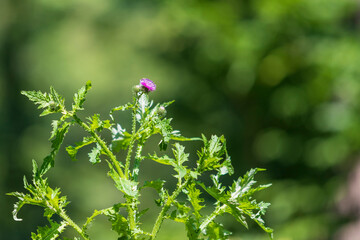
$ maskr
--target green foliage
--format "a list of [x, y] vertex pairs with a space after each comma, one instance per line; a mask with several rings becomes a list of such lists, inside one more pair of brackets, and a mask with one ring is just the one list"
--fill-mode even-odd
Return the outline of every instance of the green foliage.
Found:
[[119, 208], [118, 206], [114, 206], [113, 208], [105, 213], [109, 220], [112, 224], [112, 230], [113, 230], [118, 233], [119, 237], [119, 239], [124, 239], [122, 240], [129, 239], [130, 233], [130, 231], [127, 219], [120, 214], [119, 212]]
[[40, 116], [44, 116], [53, 113], [61, 112], [64, 108], [64, 102], [65, 100], [55, 91], [53, 87], [50, 87], [50, 93], [43, 93], [40, 91], [22, 91], [21, 93], [29, 98], [29, 100], [34, 102], [34, 104], [39, 105], [38, 108], [40, 109], [44, 109], [44, 110], [40, 115]]
[[78, 92], [74, 94], [74, 102], [72, 106], [72, 110], [75, 112], [79, 110], [83, 110], [83, 103], [84, 105], [86, 95], [89, 89], [90, 91], [91, 87], [91, 83], [92, 82], [88, 81], [85, 86], [78, 90]]
[[38, 228], [37, 233], [38, 234], [32, 233], [31, 235], [31, 239], [34, 240], [53, 240], [57, 238], [65, 229], [65, 227], [69, 224], [65, 221], [60, 222], [62, 223], [57, 223], [50, 221], [50, 226], [40, 227]]
[[83, 141], [75, 144], [75, 148], [74, 146], [70, 146], [66, 147], [66, 151], [67, 151], [72, 160], [77, 160], [76, 157], [76, 155], [79, 149], [83, 147], [93, 143], [96, 142], [96, 139], [92, 137], [84, 137]]
[[[230, 186], [223, 186], [220, 178], [224, 175], [232, 175], [234, 171], [226, 147], [225, 137], [213, 135], [209, 140], [204, 134], [201, 138], [188, 138], [183, 136], [170, 125], [171, 120], [165, 117], [166, 109], [172, 102], [154, 105], [149, 99], [149, 91], [144, 90], [134, 93], [133, 103], [129, 103], [112, 109], [110, 113], [111, 120], [101, 120], [99, 114], [95, 114], [84, 122], [76, 114], [77, 110], [82, 110], [86, 94], [91, 86], [90, 81], [75, 94], [71, 112], [67, 111], [64, 105], [64, 100], [50, 87], [50, 94], [32, 91], [22, 93], [41, 108], [45, 109], [42, 115], [56, 112], [61, 113], [60, 119], [52, 121], [51, 145], [52, 149], [50, 154], [44, 159], [40, 169], [33, 160], [33, 175], [32, 184], [28, 183], [24, 176], [24, 186], [28, 193], [13, 192], [8, 194], [18, 198], [18, 202], [14, 206], [13, 216], [15, 220], [20, 220], [17, 216], [20, 209], [26, 204], [44, 207], [44, 216], [49, 220], [50, 226], [39, 227], [37, 233], [32, 233], [32, 239], [57, 239], [67, 226], [74, 228], [82, 239], [89, 240], [88, 229], [96, 216], [105, 214], [110, 222], [113, 230], [118, 234], [118, 239], [155, 239], [164, 219], [170, 219], [184, 224], [189, 239], [227, 239], [230, 234], [216, 218], [225, 213], [229, 214], [246, 227], [249, 218], [258, 224], [272, 238], [273, 230], [265, 226], [263, 218], [269, 203], [257, 202], [253, 194], [270, 186], [271, 184], [256, 186], [255, 174], [264, 169], [251, 169], [244, 176], [239, 178]], [[65, 196], [60, 196], [60, 188], [51, 189], [44, 175], [54, 166], [55, 158], [70, 126], [76, 124], [83, 128], [88, 135], [73, 146], [67, 146], [66, 150], [72, 160], [77, 160], [77, 151], [87, 145], [94, 144], [88, 155], [89, 161], [93, 164], [101, 164], [101, 158], [105, 158], [109, 169], [108, 175], [113, 181], [117, 190], [123, 194], [125, 201], [120, 202], [109, 208], [95, 211], [80, 228], [66, 213], [65, 208], [68, 203]], [[157, 163], [172, 167], [175, 173], [173, 176], [177, 179], [177, 185], [172, 192], [165, 188], [165, 181], [161, 179], [146, 181], [141, 185], [138, 178], [141, 168], [141, 162], [145, 159], [152, 160]], [[151, 232], [147, 232], [141, 229], [141, 216], [145, 214], [148, 210], [139, 211], [141, 190], [149, 187], [155, 189], [160, 198], [155, 201], [161, 209]], [[160, 135], [162, 139], [159, 145], [160, 151], [165, 150], [169, 144], [172, 148], [172, 156], [142, 153], [145, 142], [153, 135]], [[195, 168], [187, 166], [190, 156], [185, 150], [185, 146], [181, 145], [179, 141], [203, 141], [203, 147], [197, 153], [197, 163]], [[131, 110], [133, 117], [131, 134], [122, 128], [120, 124], [116, 122], [112, 113], [119, 111]], [[205, 192], [216, 200], [215, 209], [207, 215], [203, 209], [208, 208], [207, 203], [201, 195]], [[111, 144], [106, 143], [100, 135], [104, 129], [110, 130], [112, 134]], [[199, 177], [205, 172], [211, 172], [212, 185], [208, 186], [206, 177]], [[127, 151], [125, 161], [118, 160], [117, 151]], [[185, 202], [178, 201], [180, 193], [187, 195]], [[55, 222], [51, 219], [55, 214], [62, 219], [60, 223]], [[122, 207], [128, 212], [125, 216], [119, 211]], [[50, 106], [53, 101], [59, 107], [55, 109]], [[132, 155], [134, 148], [136, 156]]]
[[39, 173], [41, 176], [45, 174], [51, 167], [54, 167], [55, 157], [63, 141], [65, 136], [68, 131], [71, 124], [66, 122], [65, 124], [64, 122], [60, 128], [57, 127], [55, 131], [54, 129], [54, 136], [53, 138], [51, 147], [52, 149], [51, 153], [45, 158], [40, 169]]
[[[66, 197], [67, 196], [60, 196], [60, 189], [58, 188], [54, 189], [50, 188], [47, 179], [42, 179], [38, 172], [38, 168], [36, 163], [33, 159], [33, 177], [32, 184], [29, 184], [26, 178], [24, 176], [24, 188], [29, 192], [26, 194], [17, 192], [7, 193], [9, 195], [17, 197], [19, 201], [16, 203], [14, 205], [13, 217], [15, 221], [21, 221], [22, 219], [18, 218], [17, 215], [21, 208], [26, 204], [40, 206], [44, 208], [44, 216], [48, 218], [48, 219], [51, 224], [51, 229], [53, 229], [53, 224], [50, 219], [53, 215], [53, 214], [62, 212], [65, 207], [68, 203]], [[65, 226], [62, 223], [61, 226]], [[45, 231], [40, 231], [40, 233]]]

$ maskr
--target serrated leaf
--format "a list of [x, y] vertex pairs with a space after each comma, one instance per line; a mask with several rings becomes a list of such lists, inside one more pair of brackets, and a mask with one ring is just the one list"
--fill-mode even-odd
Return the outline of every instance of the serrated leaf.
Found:
[[115, 205], [112, 209], [109, 210], [104, 213], [108, 218], [112, 225], [112, 230], [113, 230], [118, 233], [119, 237], [121, 238], [118, 239], [128, 239], [127, 237], [131, 235], [130, 232], [129, 226], [126, 218], [123, 217], [119, 212], [119, 207]]
[[160, 179], [156, 179], [158, 180], [150, 181], [145, 181], [144, 184], [142, 188], [149, 187], [154, 188], [158, 193], [162, 193], [161, 192], [164, 186], [165, 181]]
[[227, 231], [223, 228], [222, 224], [216, 223], [217, 222], [212, 222], [207, 226], [206, 231], [206, 236], [210, 237], [207, 239], [212, 240], [227, 240], [229, 235], [231, 235], [231, 232]]
[[14, 204], [14, 208], [12, 212], [13, 218], [16, 221], [22, 221], [22, 219], [17, 217], [17, 215], [22, 207], [26, 204], [25, 198], [28, 197], [25, 194], [17, 192], [13, 192], [11, 193], [7, 193], [7, 195], [14, 196], [18, 198], [20, 200]]
[[[209, 140], [203, 135], [202, 134], [203, 143], [204, 141], [204, 146], [198, 154], [199, 158], [198, 164], [200, 173], [201, 172], [215, 170], [219, 171], [219, 167], [220, 168], [224, 166], [223, 162], [220, 162], [224, 159], [228, 159], [228, 158], [226, 150], [226, 145], [224, 136], [219, 137], [215, 135], [211, 136], [211, 139]], [[227, 169], [227, 170], [231, 172], [231, 168]]]
[[139, 99], [138, 102], [138, 121], [142, 120], [145, 117], [148, 110], [151, 106], [152, 104], [152, 102], [149, 102], [149, 98], [148, 98], [147, 94], [142, 94]]
[[176, 141], [200, 141], [203, 139], [195, 137], [190, 138], [179, 135], [181, 134], [177, 135], [179, 134], [174, 134], [174, 130], [170, 136], [170, 139]]
[[187, 236], [189, 240], [200, 240], [199, 236], [201, 232], [199, 229], [198, 222], [199, 221], [195, 221], [191, 216], [189, 216], [185, 224], [187, 235]]
[[74, 94], [74, 102], [72, 106], [73, 111], [75, 112], [79, 110], [83, 110], [83, 106], [87, 92], [91, 89], [91, 81], [88, 81], [85, 86], [84, 86], [78, 90], [78, 92]]
[[234, 169], [231, 163], [230, 157], [228, 155], [221, 165], [217, 170], [219, 175], [223, 175], [227, 174], [232, 175], [234, 173]]
[[254, 168], [256, 169], [251, 169], [242, 177], [241, 177], [236, 181], [235, 181], [230, 189], [231, 192], [231, 196], [230, 200], [233, 201], [238, 201], [242, 198], [251, 195], [256, 192], [271, 186], [271, 184], [265, 185], [260, 186], [256, 188], [252, 188], [252, 187], [256, 182], [254, 179], [255, 174], [260, 171], [264, 171], [264, 169]]
[[203, 216], [200, 214], [200, 210], [205, 206], [201, 205], [204, 201], [204, 199], [200, 198], [201, 192], [198, 188], [197, 190], [195, 183], [192, 183], [188, 185], [186, 189], [187, 191], [186, 193], [188, 197], [188, 199], [192, 205], [193, 206], [194, 214], [197, 219], [199, 219]]
[[63, 221], [60, 223], [58, 223], [50, 221], [50, 226], [40, 227], [38, 227], [37, 234], [33, 233], [31, 235], [32, 240], [54, 240], [63, 232], [65, 228], [68, 224], [67, 222]]
[[145, 181], [145, 182], [142, 188], [149, 187], [154, 188], [158, 193], [160, 197], [160, 199], [155, 200], [155, 203], [159, 206], [161, 206], [165, 201], [168, 196], [168, 194], [166, 190], [164, 189], [164, 185], [165, 181], [164, 180], [156, 179], [158, 180], [150, 181]]
[[202, 188], [217, 200], [223, 205], [222, 209], [227, 212], [234, 216], [235, 219], [246, 227], [247, 227], [246, 216], [250, 217], [254, 221], [266, 232], [267, 232], [271, 238], [273, 230], [270, 228], [266, 227], [262, 217], [264, 215], [269, 204], [263, 202], [259, 203], [252, 199], [252, 195], [256, 192], [266, 188], [270, 186], [270, 184], [266, 185], [262, 185], [258, 187], [253, 187], [256, 182], [254, 179], [255, 174], [259, 171], [264, 171], [264, 169], [250, 169], [244, 176], [239, 178], [230, 188], [229, 192], [225, 192], [223, 188], [218, 181], [219, 175], [212, 175], [212, 179], [215, 185], [211, 187], [206, 187], [203, 183], [197, 182]]
[[187, 171], [186, 166], [182, 166], [184, 162], [188, 161], [188, 156], [190, 155], [184, 152], [184, 147], [181, 145], [177, 143], [174, 144], [175, 148], [174, 147], [173, 152], [175, 159], [171, 158], [166, 155], [159, 157], [158, 157], [155, 152], [153, 155], [149, 155], [148, 158], [152, 160], [165, 165], [169, 165], [173, 166], [175, 171], [179, 174], [174, 177], [181, 178], [183, 178], [187, 173]]
[[111, 163], [108, 162], [108, 163], [110, 170], [108, 173], [109, 176], [114, 180], [116, 188], [122, 192], [127, 196], [135, 197], [138, 196], [138, 191], [137, 187], [138, 183], [127, 179], [121, 178], [117, 172], [115, 170], [111, 164]]
[[185, 149], [186, 148], [178, 143], [175, 143], [175, 149], [173, 149], [173, 153], [178, 164], [181, 165], [185, 162], [188, 161], [188, 157], [190, 155], [184, 152]]
[[102, 121], [100, 120], [100, 116], [99, 114], [95, 114], [90, 118], [88, 119], [92, 122], [90, 122], [90, 127], [92, 131], [94, 131], [101, 127], [101, 123]]
[[154, 127], [154, 133], [160, 133], [162, 137], [162, 139], [159, 144], [160, 150], [166, 150], [167, 146], [168, 145], [172, 135], [173, 129], [170, 124], [172, 119], [171, 118], [167, 118], [161, 119], [161, 120], [157, 118], [155, 122], [156, 122], [155, 126]]
[[184, 203], [179, 202], [174, 200], [173, 205], [175, 208], [175, 210], [171, 212], [167, 217], [177, 222], [186, 223], [186, 222], [188, 219], [191, 208], [189, 207]]
[[100, 157], [102, 148], [101, 147], [99, 144], [96, 144], [96, 148], [95, 146], [89, 154], [88, 153], [89, 159], [89, 161], [93, 164], [95, 164], [101, 162], [101, 161]]
[[158, 157], [155, 152], [153, 155], [148, 154], [148, 158], [159, 163], [166, 165], [174, 165], [175, 163], [175, 159], [171, 158], [166, 155], [162, 156], [163, 157]]
[[184, 152], [185, 149], [186, 148], [178, 143], [175, 143], [175, 149], [173, 149], [173, 153], [176, 160], [176, 164], [173, 164], [175, 171], [179, 172], [178, 173], [177, 177], [179, 178], [183, 178], [186, 175], [187, 171], [186, 167], [184, 166], [183, 165], [184, 162], [188, 161], [188, 156], [190, 155]]
[[50, 168], [54, 166], [54, 162], [56, 154], [57, 154], [60, 147], [63, 141], [65, 136], [68, 131], [71, 124], [65, 121], [61, 127], [56, 129], [56, 132], [54, 138], [53, 138], [51, 147], [52, 149], [51, 153], [44, 159], [42, 164], [38, 172], [40, 176], [43, 176]]
[[38, 167], [37, 163], [33, 158], [32, 162], [32, 166], [33, 178], [37, 178], [35, 177], [38, 176]]
[[127, 103], [127, 104], [116, 107], [112, 109], [111, 108], [110, 115], [111, 117], [115, 111], [124, 111], [130, 109], [134, 108], [133, 107], [133, 104], [129, 103]]
[[112, 136], [112, 143], [111, 147], [113, 151], [118, 152], [122, 149], [127, 149], [131, 141], [131, 137], [132, 135], [130, 133], [126, 132], [126, 130], [122, 128], [120, 124], [117, 124], [116, 127], [111, 128]]
[[96, 142], [95, 138], [91, 137], [85, 137], [84, 136], [83, 141], [76, 143], [75, 142], [75, 146], [68, 146], [66, 149], [66, 150], [71, 158], [71, 159], [75, 161], [77, 160], [76, 157], [78, 150], [83, 147], [93, 143]]
[[51, 124], [52, 128], [51, 135], [49, 139], [50, 140], [54, 138], [57, 132], [59, 126], [61, 126], [63, 122], [58, 120], [53, 120]]
[[40, 91], [21, 91], [21, 94], [25, 95], [29, 100], [34, 102], [36, 104], [34, 105], [39, 105], [37, 109], [44, 109], [44, 110], [40, 115], [40, 116], [44, 116], [52, 113], [61, 112], [61, 111], [64, 107], [64, 99], [57, 93], [53, 87], [50, 87], [50, 93], [43, 93]]
[[90, 124], [90, 129], [93, 131], [98, 130], [96, 131], [101, 131], [105, 128], [109, 129], [111, 126], [112, 125], [109, 120], [104, 120], [103, 122], [100, 118], [100, 114], [95, 114], [87, 119], [90, 120], [89, 126]]

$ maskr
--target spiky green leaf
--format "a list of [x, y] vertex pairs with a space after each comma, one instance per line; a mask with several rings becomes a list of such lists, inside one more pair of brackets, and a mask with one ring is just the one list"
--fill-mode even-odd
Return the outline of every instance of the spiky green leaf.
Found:
[[54, 240], [59, 237], [59, 236], [65, 229], [65, 227], [69, 224], [65, 221], [63, 221], [60, 223], [50, 221], [50, 226], [40, 227], [38, 227], [37, 232], [37, 234], [33, 233], [31, 235], [32, 240]]
[[96, 148], [95, 146], [89, 154], [88, 153], [89, 159], [89, 161], [93, 164], [95, 164], [101, 162], [101, 161], [100, 157], [102, 148], [101, 147], [99, 144], [96, 144]]
[[194, 182], [193, 182], [187, 186], [186, 191], [187, 189], [186, 193], [188, 197], [188, 199], [192, 205], [193, 206], [194, 214], [197, 219], [199, 219], [203, 216], [200, 214], [200, 210], [205, 206], [201, 204], [204, 202], [204, 199], [200, 198], [201, 192], [200, 190], [196, 188], [196, 186]]
[[78, 150], [83, 147], [93, 143], [96, 142], [95, 138], [91, 137], [84, 137], [82, 141], [74, 144], [76, 145], [74, 146], [68, 146], [66, 149], [66, 150], [71, 158], [71, 159], [75, 161], [77, 160], [76, 157]]
[[108, 162], [108, 163], [110, 170], [108, 173], [109, 176], [114, 180], [116, 188], [122, 192], [127, 196], [135, 197], [138, 195], [138, 191], [137, 187], [138, 183], [127, 179], [121, 178], [119, 174], [117, 173], [111, 164], [111, 163]]
[[59, 126], [56, 130], [56, 134], [55, 132], [54, 137], [52, 140], [52, 144], [51, 146], [52, 150], [50, 154], [46, 157], [45, 157], [41, 166], [38, 172], [40, 176], [43, 176], [50, 168], [54, 166], [55, 157], [57, 154], [66, 134], [68, 131], [71, 124], [67, 122], [64, 122], [60, 128]]
[[91, 81], [88, 81], [85, 86], [84, 86], [78, 90], [78, 92], [74, 94], [74, 102], [72, 106], [72, 110], [75, 112], [79, 110], [83, 110], [83, 103], [84, 105], [86, 95], [89, 89], [90, 91], [91, 87]]

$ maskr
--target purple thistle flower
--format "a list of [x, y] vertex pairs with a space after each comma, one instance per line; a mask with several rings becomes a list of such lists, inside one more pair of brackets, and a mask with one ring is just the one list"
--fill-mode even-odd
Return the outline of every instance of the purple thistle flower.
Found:
[[140, 83], [146, 91], [150, 92], [156, 90], [156, 85], [151, 80], [146, 78], [142, 78], [140, 81]]

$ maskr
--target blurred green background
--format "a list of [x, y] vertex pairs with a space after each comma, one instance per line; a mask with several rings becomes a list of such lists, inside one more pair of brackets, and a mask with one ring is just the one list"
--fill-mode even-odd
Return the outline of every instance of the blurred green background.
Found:
[[[237, 177], [251, 167], [259, 167], [269, 169], [257, 177], [261, 183], [273, 182], [273, 186], [257, 197], [272, 203], [266, 218], [268, 225], [275, 229], [275, 239], [284, 240], [340, 239], [338, 232], [356, 215], [341, 215], [337, 207], [345, 191], [349, 173], [356, 163], [360, 147], [360, 6], [356, 0], [203, 0], [149, 1], [113, 0], [0, 0], [0, 7], [0, 210], [0, 239], [13, 240], [29, 239], [36, 226], [45, 224], [41, 208], [25, 207], [19, 215], [24, 222], [14, 222], [11, 213], [15, 198], [5, 196], [5, 192], [22, 191], [22, 176], [31, 176], [31, 159], [42, 160], [50, 150], [49, 138], [51, 117], [39, 118], [39, 111], [20, 94], [21, 90], [48, 90], [51, 84], [70, 101], [72, 94], [89, 80], [94, 84], [85, 106], [89, 115], [99, 111], [105, 117], [110, 109], [131, 100], [131, 88], [142, 76], [152, 79], [158, 86], [157, 91], [151, 94], [155, 101], [177, 100], [169, 109], [168, 116], [174, 117], [173, 126], [187, 136], [225, 134]], [[71, 162], [63, 148], [56, 160], [56, 166], [48, 175], [51, 185], [60, 187], [71, 202], [68, 212], [76, 220], [83, 222], [92, 210], [110, 206], [121, 198], [106, 175], [106, 165], [93, 166], [87, 161], [85, 151], [78, 162]], [[268, 238], [256, 225], [247, 230], [232, 219], [224, 216], [223, 222], [234, 234], [231, 239], [257, 240]], [[184, 227], [167, 221], [160, 231], [159, 239], [185, 239]], [[110, 227], [105, 218], [99, 217], [90, 232], [95, 240], [116, 239], [115, 235], [107, 233]], [[143, 199], [151, 210], [145, 221], [144, 228], [153, 221], [158, 210], [150, 197], [154, 194], [150, 191], [143, 194]], [[66, 138], [65, 145], [78, 141], [83, 137], [82, 129], [75, 128]], [[144, 175], [154, 176], [152, 165], [144, 162]], [[157, 178], [168, 174], [168, 168], [156, 173]], [[196, 156], [194, 149], [187, 147], [194, 161]]]

